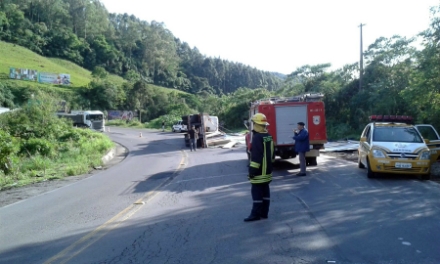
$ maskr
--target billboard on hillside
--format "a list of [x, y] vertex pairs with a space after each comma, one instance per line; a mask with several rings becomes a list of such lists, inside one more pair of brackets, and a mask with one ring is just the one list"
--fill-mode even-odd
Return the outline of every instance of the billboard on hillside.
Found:
[[113, 120], [118, 119], [123, 120], [127, 120], [131, 121], [135, 115], [132, 111], [118, 110], [109, 110], [108, 113], [108, 120]]
[[47, 83], [59, 85], [70, 85], [71, 83], [69, 74], [65, 74], [47, 73], [39, 73], [38, 76], [38, 82], [43, 83]]
[[20, 80], [33, 81], [37, 81], [38, 72], [35, 70], [28, 69], [14, 68], [10, 68], [9, 78], [12, 79]]

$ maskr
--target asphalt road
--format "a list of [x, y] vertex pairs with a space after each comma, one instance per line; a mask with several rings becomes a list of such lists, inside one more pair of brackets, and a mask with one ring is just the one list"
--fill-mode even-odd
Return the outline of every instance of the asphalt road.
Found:
[[410, 177], [385, 177], [371, 180], [366, 178], [366, 173], [351, 162], [323, 156], [318, 161], [319, 165], [309, 169], [308, 177], [295, 177], [299, 167], [290, 161], [278, 162], [271, 187], [272, 197], [269, 219], [250, 223], [243, 223], [251, 208], [250, 185], [246, 178], [246, 156], [243, 149], [206, 149], [190, 152], [184, 149], [182, 135], [167, 133], [144, 133], [141, 139], [137, 129], [112, 129], [110, 137], [130, 149], [128, 157], [120, 164], [86, 179], [36, 197], [0, 208], [0, 263], [271, 263], [440, 263], [440, 184], [428, 181], [424, 182]]

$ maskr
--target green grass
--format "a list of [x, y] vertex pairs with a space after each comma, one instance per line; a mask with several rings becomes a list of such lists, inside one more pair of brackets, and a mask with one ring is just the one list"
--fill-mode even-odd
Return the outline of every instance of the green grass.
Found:
[[179, 94], [189, 94], [189, 93], [179, 90], [171, 88], [163, 87], [151, 84], [147, 84], [154, 89], [159, 91], [160, 92], [168, 94], [172, 92], [175, 92]]
[[69, 176], [79, 175], [87, 173], [94, 167], [102, 165], [102, 156], [115, 145], [107, 136], [97, 132], [87, 131], [82, 131], [88, 134], [93, 133], [93, 140], [84, 136], [78, 141], [72, 141], [59, 143], [55, 157], [46, 157], [39, 154], [28, 156], [16, 156], [13, 158], [14, 170], [12, 173], [6, 174], [0, 170], [0, 190], [23, 186], [49, 180], [60, 179]]
[[50, 95], [38, 94], [37, 98], [42, 104], [31, 104], [25, 105], [19, 110], [0, 115], [0, 190], [11, 188], [53, 179], [58, 179], [68, 176], [83, 174], [89, 172], [92, 168], [102, 165], [102, 157], [115, 145], [107, 135], [87, 129], [74, 128], [71, 123], [64, 119], [60, 119], [53, 114], [54, 108], [50, 108], [52, 99]]
[[111, 126], [124, 127], [141, 128], [145, 128], [146, 126], [140, 122], [136, 120], [134, 121], [127, 122], [124, 120], [111, 120], [106, 122], [106, 126]]
[[[13, 44], [0, 41], [0, 78], [3, 83], [13, 83], [13, 85], [36, 87], [36, 88], [40, 87], [55, 86], [48, 84], [40, 84], [36, 82], [16, 80], [9, 80], [9, 67], [31, 69], [41, 72], [62, 73], [70, 74], [71, 76], [72, 87], [79, 87], [87, 85], [93, 79], [89, 70], [83, 68], [72, 62], [57, 58], [49, 58], [41, 56], [23, 47]], [[162, 87], [150, 84], [151, 87], [165, 93], [170, 93], [174, 91], [178, 93], [186, 93], [175, 89]], [[109, 81], [117, 84], [121, 84], [125, 81], [122, 77], [111, 74], [107, 77]], [[69, 89], [68, 87], [61, 89]]]
[[[0, 73], [5, 74], [8, 76], [10, 67], [32, 69], [42, 72], [63, 73], [71, 74], [71, 81], [74, 87], [84, 86], [90, 82], [92, 78], [90, 71], [87, 70], [71, 62], [60, 59], [43, 57], [23, 47], [5, 42], [0, 42], [0, 57], [2, 58], [0, 61]], [[30, 84], [34, 82], [26, 82]]]

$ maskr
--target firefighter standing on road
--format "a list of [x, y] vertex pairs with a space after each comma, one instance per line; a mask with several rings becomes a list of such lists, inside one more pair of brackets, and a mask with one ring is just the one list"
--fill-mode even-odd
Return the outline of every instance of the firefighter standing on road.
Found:
[[267, 127], [268, 125], [265, 114], [257, 113], [251, 119], [253, 124], [251, 150], [249, 170], [249, 174], [248, 176], [252, 186], [251, 190], [253, 201], [253, 205], [251, 213], [244, 221], [247, 222], [259, 220], [262, 218], [267, 219], [268, 215], [270, 203], [270, 190], [269, 185], [272, 179], [272, 163], [275, 157], [274, 154], [274, 146], [272, 136], [267, 131]]

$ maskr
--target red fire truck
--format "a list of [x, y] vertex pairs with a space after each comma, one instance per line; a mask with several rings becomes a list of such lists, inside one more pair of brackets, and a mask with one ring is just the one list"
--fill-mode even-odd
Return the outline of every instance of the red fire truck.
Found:
[[273, 137], [275, 145], [275, 154], [283, 159], [295, 158], [297, 154], [294, 147], [295, 143], [293, 139], [294, 131], [297, 127], [297, 122], [304, 122], [309, 133], [310, 145], [310, 151], [306, 153], [306, 161], [307, 165], [312, 166], [317, 165], [317, 158], [319, 155], [319, 150], [324, 148], [324, 144], [327, 143], [327, 139], [324, 102], [322, 101], [324, 94], [306, 94], [287, 98], [280, 98], [276, 97], [261, 100], [251, 103], [249, 114], [249, 119], [244, 122], [249, 131], [246, 135], [246, 150], [249, 158], [250, 154], [252, 131], [252, 123], [250, 120], [253, 115], [257, 113], [261, 113], [265, 114], [269, 124], [268, 131]]

